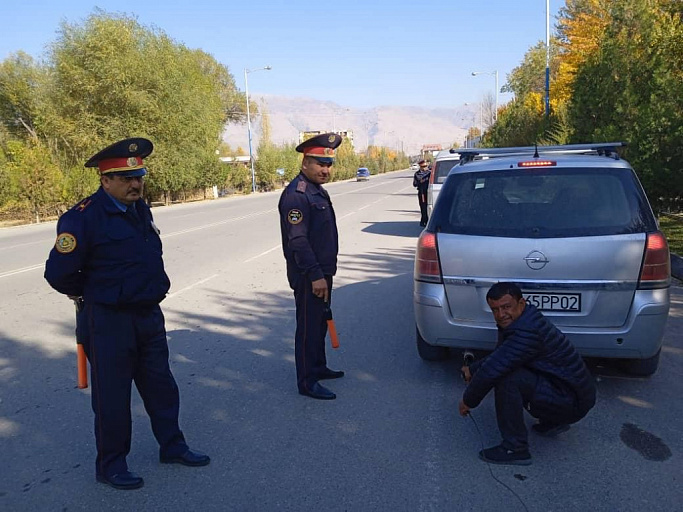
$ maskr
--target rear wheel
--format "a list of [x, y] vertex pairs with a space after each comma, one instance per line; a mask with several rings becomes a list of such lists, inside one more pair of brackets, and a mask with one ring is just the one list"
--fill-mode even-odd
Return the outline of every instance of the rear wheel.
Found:
[[661, 349], [653, 356], [646, 359], [631, 359], [622, 361], [620, 365], [623, 370], [631, 375], [640, 376], [650, 376], [654, 374], [658, 368], [661, 351]]
[[416, 338], [418, 353], [423, 360], [430, 361], [440, 361], [445, 360], [448, 356], [448, 348], [446, 347], [434, 346], [427, 343], [422, 337], [416, 326]]

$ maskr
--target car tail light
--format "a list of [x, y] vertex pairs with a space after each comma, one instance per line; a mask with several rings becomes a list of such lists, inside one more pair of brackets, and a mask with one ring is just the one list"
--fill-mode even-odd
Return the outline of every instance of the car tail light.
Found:
[[670, 285], [670, 258], [668, 244], [664, 235], [660, 232], [656, 232], [647, 234], [646, 246], [639, 281], [639, 289], [645, 289], [664, 288]]
[[436, 242], [436, 235], [430, 232], [424, 231], [419, 238], [415, 260], [414, 275], [415, 280], [438, 283], [442, 283], [441, 273]]

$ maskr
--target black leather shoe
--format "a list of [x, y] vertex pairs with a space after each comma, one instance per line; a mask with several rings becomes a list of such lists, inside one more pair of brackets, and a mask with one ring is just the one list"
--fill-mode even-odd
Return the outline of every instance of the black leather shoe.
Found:
[[108, 477], [97, 475], [96, 478], [98, 482], [109, 485], [115, 489], [126, 490], [131, 490], [141, 488], [144, 484], [144, 480], [134, 473], [128, 471], [118, 474], [112, 475]]
[[333, 392], [319, 384], [320, 383], [315, 382], [308, 390], [299, 390], [300, 394], [311, 397], [316, 399], [327, 400], [332, 400], [336, 398], [336, 396]]
[[167, 464], [175, 463], [195, 467], [208, 465], [210, 462], [210, 457], [206, 454], [188, 449], [184, 454], [174, 457], [168, 457], [160, 456], [160, 462]]
[[327, 368], [317, 377], [321, 380], [328, 379], [335, 379], [344, 377], [345, 374], [344, 371], [337, 371]]

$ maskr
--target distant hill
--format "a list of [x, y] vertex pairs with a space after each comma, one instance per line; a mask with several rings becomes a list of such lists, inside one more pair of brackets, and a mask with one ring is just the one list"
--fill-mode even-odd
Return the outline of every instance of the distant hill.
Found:
[[[264, 105], [269, 116], [273, 141], [277, 144], [298, 141], [298, 132], [311, 130], [332, 131], [353, 131], [355, 150], [362, 151], [369, 145], [382, 146], [401, 150], [411, 155], [418, 154], [423, 144], [441, 144], [445, 149], [455, 142], [463, 144], [468, 128], [479, 121], [475, 106], [464, 106], [454, 108], [432, 109], [416, 107], [401, 107], [385, 106], [368, 109], [353, 109], [334, 103], [305, 98], [266, 95], [251, 97], [252, 104]], [[244, 123], [227, 125], [223, 138], [234, 149], [241, 146], [247, 153], [248, 147], [246, 119]], [[258, 146], [261, 129], [260, 116], [252, 118], [252, 138], [254, 153]]]

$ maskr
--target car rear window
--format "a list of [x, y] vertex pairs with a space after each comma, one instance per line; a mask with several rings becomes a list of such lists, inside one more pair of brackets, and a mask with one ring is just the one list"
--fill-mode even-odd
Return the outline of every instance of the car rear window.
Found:
[[434, 175], [434, 179], [433, 182], [441, 184], [444, 183], [450, 171], [454, 166], [459, 164], [459, 159], [450, 159], [448, 160], [444, 160], [436, 161], [434, 165], [434, 169], [432, 171]]
[[433, 217], [438, 230], [445, 233], [508, 237], [535, 238], [593, 236], [656, 231], [656, 223], [641, 187], [631, 171], [620, 169], [565, 169], [549, 168], [530, 171], [517, 169], [476, 173], [465, 172], [451, 175], [442, 189]]

